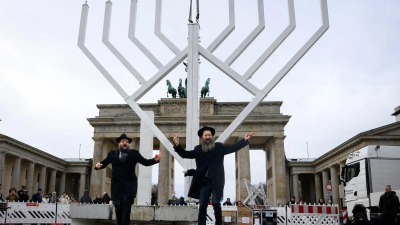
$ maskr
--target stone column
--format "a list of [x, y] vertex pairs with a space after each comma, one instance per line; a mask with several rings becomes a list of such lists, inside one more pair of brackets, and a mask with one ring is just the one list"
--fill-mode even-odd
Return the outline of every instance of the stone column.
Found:
[[63, 192], [66, 192], [66, 173], [63, 172], [61, 175], [60, 186], [59, 191], [58, 189], [59, 195], [62, 195]]
[[160, 152], [163, 152], [163, 157], [159, 164], [158, 186], [158, 194], [157, 198], [158, 202], [159, 205], [166, 204], [170, 196], [170, 190], [171, 182], [170, 184], [171, 170], [171, 158], [172, 158], [168, 150], [161, 144], [160, 145]]
[[33, 162], [29, 162], [28, 165], [26, 181], [26, 190], [28, 190], [28, 194], [31, 195], [33, 194], [31, 193], [35, 193], [33, 189], [33, 183], [34, 177], [33, 179], [34, 173], [34, 169], [35, 163]]
[[46, 172], [46, 166], [42, 165], [41, 167], [39, 181], [38, 188], [41, 188], [42, 189], [42, 193], [47, 193], [46, 186], [45, 188]]
[[297, 201], [300, 198], [299, 193], [299, 178], [298, 174], [294, 174], [292, 175], [293, 177], [293, 195], [296, 199]]
[[[55, 190], [56, 182], [56, 170], [54, 169], [52, 169], [51, 172], [49, 184], [49, 188], [48, 192], [52, 192], [57, 190]], [[61, 193], [56, 193], [59, 194]]]
[[250, 162], [249, 145], [246, 146], [235, 153], [237, 155], [235, 156], [236, 162], [236, 167], [235, 167], [237, 172], [236, 179], [236, 201], [243, 201], [248, 195], [244, 179], [249, 180], [247, 181], [251, 182], [250, 167]]
[[[102, 190], [101, 190], [103, 182], [103, 171], [101, 170], [93, 170], [91, 174], [90, 187], [90, 196], [96, 196], [96, 193], [102, 193]], [[99, 162], [104, 159], [103, 158], [103, 148], [105, 144], [103, 138], [93, 138], [94, 142], [93, 161], [93, 167], [95, 166], [97, 162]], [[82, 179], [82, 174], [81, 177]], [[83, 196], [83, 191], [82, 194]]]
[[316, 173], [315, 176], [315, 190], [316, 202], [318, 202], [320, 198], [323, 198], [321, 181], [321, 178], [319, 173]]
[[329, 181], [328, 172], [326, 170], [322, 170], [322, 183], [323, 197], [326, 203], [328, 203], [328, 199], [329, 199], [327, 195], [326, 189], [326, 185], [327, 185]]
[[283, 203], [283, 202], [287, 202], [289, 200], [287, 195], [286, 188], [286, 159], [284, 147], [284, 138], [276, 138], [274, 139], [275, 161], [275, 169], [274, 173], [275, 181], [275, 187], [276, 192], [275, 195], [276, 197], [275, 202], [279, 201]]
[[[79, 194], [78, 199], [80, 199], [80, 197], [84, 195], [86, 180], [86, 174], [82, 174], [80, 175], [80, 179]], [[100, 193], [102, 192], [98, 192], [96, 193]]]
[[332, 188], [332, 204], [339, 204], [339, 186], [337, 170], [336, 165], [334, 165], [330, 167], [331, 180]]
[[5, 165], [5, 154], [4, 152], [0, 152], [0, 184], [4, 184], [3, 177], [5, 167], [4, 163]]
[[13, 187], [17, 189], [17, 191], [21, 189], [20, 182], [20, 172], [21, 162], [21, 158], [16, 156], [14, 160], [13, 168], [12, 171], [11, 184], [11, 188]]

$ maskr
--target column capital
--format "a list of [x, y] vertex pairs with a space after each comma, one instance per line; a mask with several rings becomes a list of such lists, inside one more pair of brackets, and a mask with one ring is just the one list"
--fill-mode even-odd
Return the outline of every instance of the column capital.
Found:
[[274, 136], [273, 139], [276, 140], [283, 140], [287, 137], [285, 136]]
[[106, 139], [102, 137], [93, 137], [91, 138], [95, 141], [103, 141]]

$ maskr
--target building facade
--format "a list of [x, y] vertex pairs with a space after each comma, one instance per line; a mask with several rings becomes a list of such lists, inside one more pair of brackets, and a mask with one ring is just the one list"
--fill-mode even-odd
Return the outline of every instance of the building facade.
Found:
[[3, 198], [8, 195], [9, 189], [13, 187], [17, 190], [26, 189], [30, 197], [37, 192], [38, 188], [42, 188], [42, 194], [56, 191], [57, 195], [61, 195], [62, 191], [75, 196], [79, 196], [83, 195], [84, 190], [89, 187], [91, 167], [92, 163], [91, 159], [61, 159], [10, 137], [0, 134], [0, 185]]
[[351, 138], [330, 151], [315, 159], [288, 159], [287, 166], [290, 176], [290, 183], [291, 195], [297, 198], [301, 198], [308, 203], [316, 203], [321, 198], [325, 199], [327, 203], [329, 199], [326, 186], [331, 183], [332, 187], [332, 203], [342, 206], [344, 205], [344, 195], [343, 186], [340, 182], [339, 177], [341, 169], [344, 165], [349, 154], [369, 145], [394, 146], [400, 146], [400, 121], [363, 132]]

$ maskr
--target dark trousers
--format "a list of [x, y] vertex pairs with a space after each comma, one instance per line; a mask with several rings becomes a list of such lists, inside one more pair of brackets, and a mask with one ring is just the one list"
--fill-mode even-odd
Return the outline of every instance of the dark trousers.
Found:
[[219, 197], [215, 195], [215, 192], [212, 185], [211, 179], [207, 178], [206, 177], [203, 185], [200, 191], [199, 207], [198, 224], [201, 225], [206, 225], [207, 209], [209, 203], [209, 199], [212, 193], [212, 204], [214, 209], [215, 219], [215, 225], [222, 225], [222, 213], [220, 200], [221, 196]]
[[132, 207], [133, 202], [133, 198], [131, 199], [126, 197], [126, 195], [125, 194], [123, 198], [121, 201], [117, 201], [117, 204], [115, 204], [115, 210], [116, 214], [117, 222], [118, 225], [129, 225], [130, 223], [131, 205]]
[[394, 225], [396, 220], [396, 214], [389, 214], [383, 213], [381, 216], [381, 223], [379, 224], [384, 225]]

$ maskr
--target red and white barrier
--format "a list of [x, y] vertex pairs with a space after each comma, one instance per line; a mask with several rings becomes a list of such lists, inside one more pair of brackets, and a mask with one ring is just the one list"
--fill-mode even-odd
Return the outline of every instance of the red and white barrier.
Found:
[[[321, 225], [340, 225], [339, 214], [339, 208], [337, 205], [333, 206], [329, 205], [291, 205], [291, 209], [288, 213], [288, 220], [290, 225], [318, 224]], [[289, 214], [290, 211], [290, 216]]]
[[344, 207], [342, 212], [343, 218], [343, 224], [347, 224], [347, 220], [348, 216], [347, 209], [345, 208]]
[[338, 206], [324, 205], [291, 205], [291, 209], [292, 213], [300, 213], [319, 214], [339, 214], [339, 210]]

